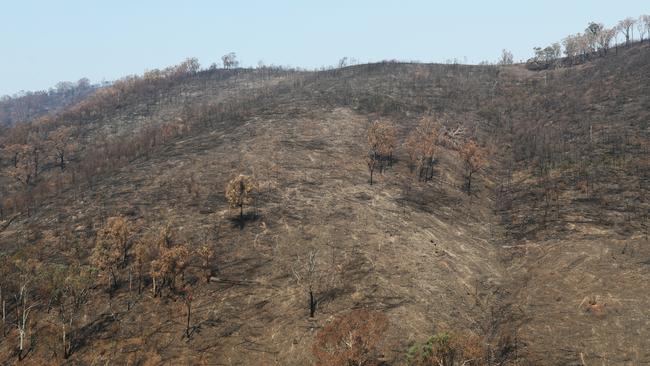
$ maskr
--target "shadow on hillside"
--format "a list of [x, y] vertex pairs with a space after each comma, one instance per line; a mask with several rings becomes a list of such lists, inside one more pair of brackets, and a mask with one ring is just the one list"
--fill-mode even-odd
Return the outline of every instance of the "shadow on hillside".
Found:
[[108, 314], [103, 314], [93, 321], [77, 330], [73, 336], [74, 336], [70, 351], [70, 354], [74, 353], [79, 350], [85, 347], [92, 338], [93, 335], [104, 332], [111, 324], [117, 320], [116, 317], [112, 316]]
[[257, 221], [260, 217], [261, 216], [256, 213], [247, 213], [243, 215], [230, 218], [231, 225], [236, 228], [243, 230], [248, 222], [253, 222]]

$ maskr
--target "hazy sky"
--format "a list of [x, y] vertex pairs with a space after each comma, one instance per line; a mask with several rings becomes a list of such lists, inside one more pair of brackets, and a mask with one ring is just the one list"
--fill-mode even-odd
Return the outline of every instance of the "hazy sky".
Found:
[[97, 82], [175, 64], [190, 56], [198, 57], [203, 66], [219, 60], [221, 55], [234, 50], [244, 66], [255, 66], [261, 60], [267, 63], [311, 68], [334, 64], [343, 56], [353, 57], [363, 62], [392, 59], [440, 62], [455, 58], [462, 62], [477, 63], [483, 60], [495, 61], [503, 48], [511, 49], [516, 60], [530, 58], [533, 46], [543, 46], [583, 30], [589, 21], [594, 20], [612, 25], [622, 18], [650, 13], [650, 0], [620, 1], [572, 1], [568, 0], [518, 1], [409, 1], [352, 0], [302, 1], [229, 1], [69, 0], [0, 0], [0, 95], [47, 88], [62, 80], [73, 81], [85, 76]]

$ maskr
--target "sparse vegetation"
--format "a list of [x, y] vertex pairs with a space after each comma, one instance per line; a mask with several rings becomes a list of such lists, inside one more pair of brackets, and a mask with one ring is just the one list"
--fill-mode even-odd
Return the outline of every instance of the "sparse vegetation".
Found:
[[479, 365], [486, 365], [490, 364], [490, 357], [485, 346], [478, 337], [470, 335], [468, 336], [461, 336], [446, 332], [441, 332], [429, 338], [425, 343], [413, 345], [409, 350], [407, 354], [407, 364], [414, 366], [435, 365], [446, 366]]
[[[644, 363], [647, 310], [637, 305], [650, 288], [643, 280], [650, 214], [648, 110], [648, 16], [611, 27], [592, 21], [583, 32], [534, 51], [536, 56], [523, 66], [505, 49], [497, 63], [480, 65], [404, 63], [393, 61], [362, 65], [343, 57], [335, 68], [309, 71], [264, 65], [242, 69], [234, 53], [223, 56], [223, 68], [201, 69], [197, 58], [97, 87], [81, 81], [38, 96], [27, 94], [0, 101], [0, 178], [0, 301], [2, 316], [0, 358], [6, 362], [91, 364], [184, 363], [371, 365], [409, 363], [415, 365]], [[406, 350], [441, 325], [450, 329]], [[501, 331], [514, 334], [505, 345], [498, 344]], [[371, 187], [360, 173], [368, 167]], [[237, 220], [228, 209], [240, 211]]]
[[366, 310], [354, 310], [335, 319], [320, 331], [313, 346], [313, 353], [316, 360], [316, 365], [347, 366], [347, 365], [364, 366], [380, 365], [385, 350], [385, 333], [389, 326], [389, 320], [383, 313]]

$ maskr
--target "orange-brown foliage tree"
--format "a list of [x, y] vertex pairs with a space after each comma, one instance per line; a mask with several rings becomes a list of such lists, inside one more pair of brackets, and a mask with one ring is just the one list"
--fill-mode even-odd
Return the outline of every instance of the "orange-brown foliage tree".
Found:
[[424, 117], [416, 128], [410, 132], [405, 141], [406, 149], [409, 156], [411, 167], [417, 172], [418, 180], [422, 180], [427, 181], [431, 179], [433, 175], [433, 167], [435, 160], [436, 146], [438, 134], [438, 130], [436, 122], [431, 117]]
[[71, 156], [76, 149], [76, 144], [74, 144], [72, 137], [73, 129], [70, 127], [62, 126], [48, 134], [48, 143], [52, 151], [57, 166], [63, 171]]
[[254, 194], [257, 190], [258, 185], [252, 177], [246, 176], [240, 174], [232, 179], [228, 184], [226, 188], [225, 195], [231, 208], [240, 208], [240, 220], [243, 219], [243, 209], [245, 205], [250, 205], [254, 199]]
[[213, 262], [216, 256], [215, 250], [211, 245], [205, 244], [195, 251], [200, 261], [200, 266], [204, 276], [206, 282], [210, 282], [210, 277], [211, 279], [213, 272], [214, 264]]
[[[379, 168], [380, 173], [382, 173], [385, 167], [391, 164], [394, 151], [396, 147], [397, 131], [394, 125], [391, 122], [378, 120], [373, 122], [368, 129], [367, 134], [368, 152], [368, 156], [375, 161], [375, 166]], [[368, 165], [370, 169], [370, 163]]]
[[461, 148], [459, 151], [460, 156], [463, 164], [464, 170], [465, 188], [468, 195], [471, 195], [472, 180], [475, 174], [481, 170], [486, 164], [484, 153], [480, 147], [472, 140], [468, 140]]
[[364, 310], [355, 310], [337, 318], [322, 329], [317, 336], [312, 348], [312, 352], [316, 360], [316, 365], [325, 366], [366, 366], [379, 365], [386, 349], [384, 336], [389, 324], [387, 316], [380, 312]]

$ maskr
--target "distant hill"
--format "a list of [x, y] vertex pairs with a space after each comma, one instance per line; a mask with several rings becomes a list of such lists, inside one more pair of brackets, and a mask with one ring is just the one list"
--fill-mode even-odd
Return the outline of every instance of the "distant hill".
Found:
[[56, 87], [46, 91], [26, 92], [22, 92], [13, 96], [5, 96], [0, 99], [0, 125], [8, 126], [12, 126], [20, 122], [26, 122], [45, 115], [55, 113], [63, 109], [84, 99], [91, 93], [99, 87], [95, 85], [91, 85], [87, 79], [82, 79], [75, 83], [67, 82], [58, 83]]

